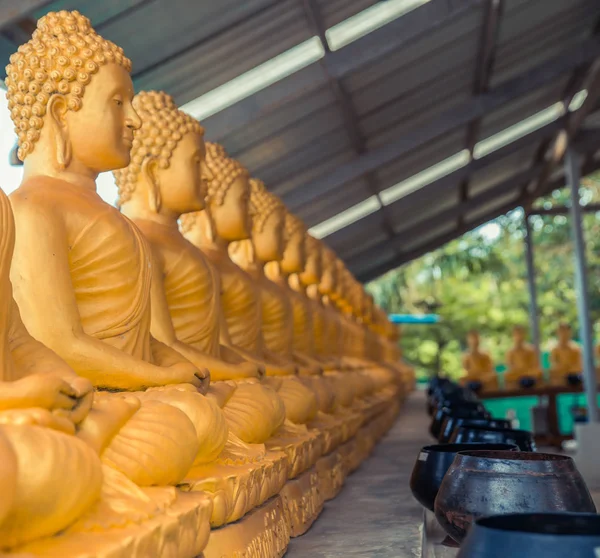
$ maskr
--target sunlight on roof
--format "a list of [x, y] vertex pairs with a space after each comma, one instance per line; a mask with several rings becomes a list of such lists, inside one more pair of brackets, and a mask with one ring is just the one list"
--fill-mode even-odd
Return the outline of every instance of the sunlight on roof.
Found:
[[[254, 94], [323, 58], [325, 54], [325, 49], [319, 37], [315, 36], [310, 39], [294, 47], [207, 93], [183, 105], [181, 109], [199, 120], [207, 118]], [[334, 26], [326, 31], [326, 38], [331, 50], [337, 50], [351, 43], [373, 31], [427, 3], [432, 0], [386, 0], [364, 10]]]
[[349, 44], [373, 31], [429, 2], [431, 0], [388, 0], [384, 2], [378, 2], [373, 6], [364, 10], [332, 27], [326, 31], [326, 39], [332, 51], [337, 50]]
[[382, 191], [380, 195], [383, 204], [388, 205], [429, 184], [444, 177], [453, 172], [468, 165], [470, 161], [470, 152], [466, 149], [442, 161], [401, 182]]
[[372, 196], [360, 203], [309, 229], [309, 233], [316, 238], [324, 238], [379, 210], [382, 206], [376, 196]]
[[479, 159], [543, 127], [557, 120], [565, 114], [566, 110], [563, 102], [559, 101], [551, 106], [495, 134], [488, 138], [477, 143], [474, 149], [474, 158]]
[[204, 119], [228, 107], [321, 59], [325, 53], [324, 47], [319, 38], [315, 36], [230, 81], [182, 106], [181, 110], [200, 120]]
[[573, 112], [580, 109], [588, 96], [588, 90], [584, 89], [575, 94], [572, 99], [570, 103], [568, 108], [569, 112]]

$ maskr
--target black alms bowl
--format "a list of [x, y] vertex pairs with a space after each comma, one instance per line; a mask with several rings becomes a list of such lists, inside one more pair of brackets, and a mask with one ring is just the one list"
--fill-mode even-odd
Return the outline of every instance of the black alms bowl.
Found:
[[452, 463], [457, 453], [461, 451], [474, 449], [485, 450], [499, 450], [514, 451], [518, 449], [516, 445], [504, 444], [439, 444], [422, 447], [418, 455], [411, 476], [410, 485], [413, 495], [421, 505], [430, 510], [434, 511], [434, 502], [445, 474]]
[[463, 544], [457, 558], [534, 558], [538, 556], [545, 558], [594, 558], [599, 555], [600, 543], [600, 515], [568, 513], [557, 514], [545, 513], [534, 513], [530, 514], [514, 514], [494, 516], [477, 520]]

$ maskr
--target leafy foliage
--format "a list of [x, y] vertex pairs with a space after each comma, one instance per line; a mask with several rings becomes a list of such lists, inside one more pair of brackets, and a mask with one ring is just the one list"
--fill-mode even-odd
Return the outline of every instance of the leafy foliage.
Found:
[[[421, 376], [441, 372], [457, 377], [461, 374], [461, 360], [467, 332], [473, 328], [480, 331], [485, 349], [490, 352], [496, 365], [501, 365], [511, 344], [511, 329], [516, 324], [529, 325], [529, 300], [525, 255], [523, 211], [519, 209], [497, 219], [426, 255], [371, 282], [367, 287], [379, 305], [391, 313], [438, 313], [442, 319], [441, 324], [404, 326], [402, 343], [405, 357], [415, 366]], [[558, 321], [566, 321], [578, 332], [574, 267], [569, 215], [531, 216], [533, 236], [540, 325], [543, 350], [551, 346]], [[600, 213], [587, 213], [583, 224], [587, 247], [591, 316], [594, 323], [600, 321]], [[600, 198], [600, 173], [584, 179], [581, 191], [583, 203], [596, 203]], [[569, 193], [565, 190], [558, 190], [548, 197], [538, 201], [536, 206], [545, 208], [568, 205]]]

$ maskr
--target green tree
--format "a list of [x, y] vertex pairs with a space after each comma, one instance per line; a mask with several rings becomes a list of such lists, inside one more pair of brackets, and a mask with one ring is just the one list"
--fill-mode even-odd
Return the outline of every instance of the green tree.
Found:
[[[455, 377], [461, 374], [461, 357], [467, 332], [475, 328], [481, 332], [485, 346], [497, 364], [502, 364], [511, 343], [511, 329], [516, 324], [529, 325], [529, 300], [524, 249], [523, 211], [515, 210], [421, 258], [388, 273], [367, 286], [378, 304], [390, 313], [438, 313], [442, 323], [429, 326], [408, 326], [404, 328], [402, 342], [405, 356], [417, 369], [420, 376], [443, 372]], [[564, 215], [530, 217], [533, 233], [540, 326], [544, 349], [551, 345], [557, 323], [565, 320], [578, 332], [570, 219]], [[592, 320], [596, 323], [600, 318], [600, 214], [586, 214], [583, 225], [587, 244], [588, 266]], [[581, 191], [583, 203], [597, 203], [600, 199], [600, 173], [584, 179]], [[536, 202], [537, 207], [563, 206], [569, 202], [569, 192], [563, 188]]]

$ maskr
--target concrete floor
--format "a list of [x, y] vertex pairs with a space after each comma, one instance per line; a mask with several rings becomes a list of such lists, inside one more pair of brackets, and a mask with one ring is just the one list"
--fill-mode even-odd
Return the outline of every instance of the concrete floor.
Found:
[[432, 442], [427, 432], [429, 420], [425, 410], [425, 399], [423, 393], [415, 393], [408, 400], [394, 426], [379, 444], [370, 458], [364, 462], [358, 470], [347, 479], [344, 489], [336, 499], [326, 504], [324, 511], [308, 533], [303, 536], [292, 540], [285, 558], [413, 558], [421, 556], [421, 528], [423, 513], [421, 506], [414, 500], [410, 492], [409, 481], [414, 462], [421, 447]]

